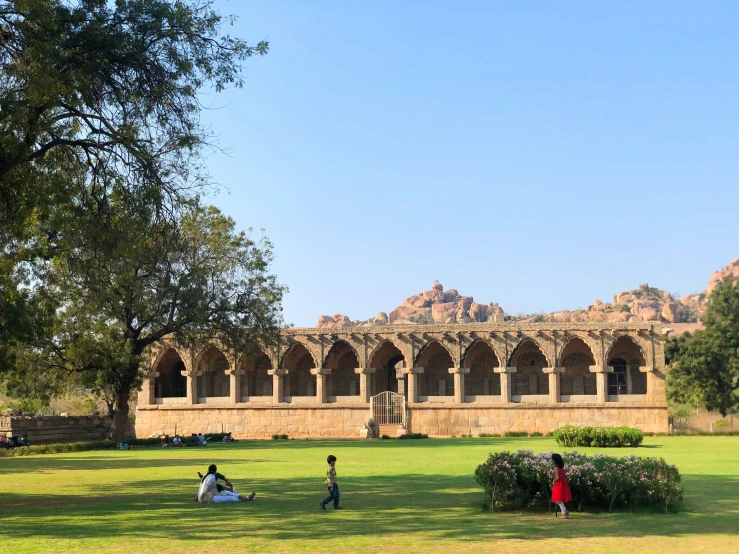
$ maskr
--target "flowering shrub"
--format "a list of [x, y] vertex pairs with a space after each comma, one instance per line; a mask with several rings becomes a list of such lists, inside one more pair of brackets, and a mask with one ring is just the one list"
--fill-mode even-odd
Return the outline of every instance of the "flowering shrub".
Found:
[[586, 426], [582, 427], [567, 425], [555, 430], [553, 435], [558, 444], [568, 447], [580, 446], [607, 447], [639, 446], [643, 440], [643, 434], [639, 429], [631, 427], [592, 427]]
[[[642, 506], [658, 507], [666, 512], [682, 498], [679, 469], [661, 459], [632, 456], [618, 457], [601, 455], [589, 456], [567, 451], [563, 456], [565, 460], [565, 472], [577, 511], [581, 511], [587, 507], [606, 509], [610, 511], [615, 507], [635, 508]], [[506, 451], [491, 454], [486, 462], [478, 466], [475, 472], [475, 479], [484, 489], [492, 509], [523, 509], [546, 505], [550, 502], [553, 466], [550, 453], [542, 453], [535, 455], [530, 450], [520, 450], [514, 454]]]

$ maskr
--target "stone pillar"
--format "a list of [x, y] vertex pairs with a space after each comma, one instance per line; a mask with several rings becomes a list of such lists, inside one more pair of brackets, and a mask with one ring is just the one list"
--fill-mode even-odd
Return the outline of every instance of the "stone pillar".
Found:
[[396, 370], [396, 374], [398, 386], [398, 394], [403, 396], [405, 395], [406, 383], [405, 374], [402, 373], [401, 369]]
[[565, 367], [543, 367], [543, 373], [548, 374], [549, 382], [549, 401], [552, 403], [560, 403], [560, 375], [565, 372]]
[[187, 404], [197, 404], [198, 402], [197, 380], [198, 372], [196, 371], [189, 371], [185, 370], [180, 373], [187, 378], [186, 389], [187, 394], [186, 396], [187, 400]]
[[639, 371], [646, 374], [646, 386], [647, 388], [646, 393], [646, 397], [647, 401], [652, 402], [656, 401], [656, 377], [653, 366], [639, 366]]
[[516, 372], [516, 367], [495, 367], [494, 372], [500, 374], [501, 396], [501, 403], [511, 403], [512, 399], [512, 379], [511, 375]]
[[286, 369], [268, 369], [268, 374], [273, 376], [273, 403], [281, 403], [284, 401], [283, 392], [283, 377], [288, 374]]
[[464, 375], [470, 373], [470, 368], [458, 367], [449, 368], [449, 373], [454, 375], [454, 403], [460, 404], [465, 402]]
[[151, 371], [146, 375], [142, 384], [141, 390], [138, 396], [137, 405], [142, 406], [151, 405], [155, 404], [155, 378], [159, 376], [159, 372]]
[[613, 368], [609, 366], [593, 365], [595, 366], [589, 366], [589, 371], [596, 374], [596, 389], [597, 387], [596, 398], [597, 402], [607, 402], [607, 374], [613, 371]]
[[244, 374], [244, 370], [234, 370], [229, 370], [230, 384], [229, 382], [230, 392], [230, 401], [234, 404], [241, 401], [241, 385], [242, 375]]
[[316, 397], [319, 403], [323, 404], [327, 402], [328, 391], [327, 378], [331, 373], [331, 369], [327, 368], [311, 368], [310, 373], [316, 376]]
[[402, 372], [408, 376], [408, 403], [418, 403], [418, 375], [423, 373], [423, 367], [415, 367], [413, 368], [403, 368]]
[[361, 402], [369, 404], [370, 398], [370, 376], [376, 372], [376, 368], [355, 368], [355, 373], [360, 375], [360, 394]]

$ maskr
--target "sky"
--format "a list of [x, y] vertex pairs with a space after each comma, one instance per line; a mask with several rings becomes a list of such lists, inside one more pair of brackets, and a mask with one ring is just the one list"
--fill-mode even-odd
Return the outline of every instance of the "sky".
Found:
[[269, 39], [270, 54], [244, 63], [245, 86], [204, 98], [209, 107], [202, 119], [217, 134], [220, 149], [209, 153], [207, 163], [221, 190], [208, 199], [234, 218], [240, 229], [263, 228], [276, 249], [273, 270], [290, 290], [283, 302], [285, 323], [312, 327], [320, 314], [343, 314], [364, 320], [439, 282], [483, 303], [496, 302], [509, 314], [576, 309], [645, 283], [679, 294], [704, 291], [711, 273], [739, 256], [739, 37], [739, 2], [643, 2], [447, 1], [220, 1], [216, 8], [237, 18], [227, 31], [252, 43]]

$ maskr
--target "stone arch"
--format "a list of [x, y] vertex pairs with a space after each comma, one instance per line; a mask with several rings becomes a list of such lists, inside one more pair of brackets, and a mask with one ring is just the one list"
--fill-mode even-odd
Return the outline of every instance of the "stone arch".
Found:
[[329, 396], [358, 396], [360, 393], [359, 375], [354, 372], [356, 368], [360, 367], [358, 354], [351, 344], [343, 340], [338, 340], [331, 348], [325, 359], [324, 367], [332, 370], [327, 379]]
[[210, 344], [201, 351], [196, 358], [195, 365], [195, 369], [197, 372], [197, 389], [199, 398], [222, 398], [230, 396], [230, 364], [226, 356], [219, 347], [214, 344]]
[[369, 358], [369, 367], [375, 368], [375, 372], [372, 376], [371, 380], [371, 394], [378, 394], [386, 391], [399, 392], [398, 379], [398, 370], [406, 366], [406, 359], [401, 349], [391, 340], [385, 339], [376, 346]]
[[154, 378], [154, 398], [182, 398], [187, 396], [187, 377], [181, 373], [187, 369], [181, 356], [175, 348], [169, 347], [161, 351], [155, 359], [152, 365], [152, 370], [158, 374]]
[[470, 368], [470, 372], [464, 375], [465, 385], [465, 395], [474, 396], [501, 395], [500, 382], [500, 374], [494, 372], [494, 368], [500, 366], [500, 359], [490, 344], [483, 340], [479, 339], [472, 343], [464, 353], [463, 360], [463, 367]]
[[418, 396], [454, 396], [454, 380], [453, 375], [449, 373], [449, 369], [454, 367], [454, 358], [440, 341], [434, 340], [425, 345], [419, 353], [417, 359], [416, 366], [424, 369], [423, 374], [419, 375], [418, 381], [419, 385]]
[[560, 376], [560, 394], [565, 396], [578, 395], [596, 395], [596, 375], [590, 371], [590, 366], [595, 365], [595, 356], [591, 346], [581, 337], [573, 336], [568, 339], [560, 353], [560, 364], [565, 370]]
[[283, 359], [283, 367], [288, 370], [285, 382], [284, 396], [296, 397], [301, 396], [315, 396], [316, 392], [316, 376], [311, 374], [310, 370], [316, 367], [315, 359], [306, 346], [299, 342], [295, 342], [288, 350]]
[[549, 361], [540, 345], [534, 340], [530, 338], [525, 338], [516, 347], [511, 354], [509, 367], [515, 367], [516, 371], [512, 376], [512, 395], [516, 396], [529, 395], [548, 395], [549, 391], [548, 375], [543, 372], [543, 368], [549, 367]]
[[241, 380], [240, 398], [259, 397], [268, 397], [273, 395], [273, 377], [267, 372], [273, 368], [272, 359], [263, 349], [259, 348], [255, 353], [245, 357], [241, 361], [239, 369], [244, 370]]
[[647, 394], [647, 383], [646, 374], [640, 371], [638, 367], [646, 365], [646, 361], [643, 349], [635, 339], [630, 336], [624, 335], [617, 338], [610, 347], [606, 357], [607, 365], [614, 370], [607, 374], [607, 393], [610, 397], [625, 394]]

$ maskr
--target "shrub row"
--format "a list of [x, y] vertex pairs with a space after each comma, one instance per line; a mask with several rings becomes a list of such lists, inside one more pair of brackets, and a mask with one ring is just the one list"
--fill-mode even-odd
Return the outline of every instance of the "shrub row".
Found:
[[568, 425], [560, 428], [552, 433], [557, 443], [566, 447], [619, 447], [630, 446], [635, 447], [640, 445], [643, 440], [643, 432], [636, 428], [623, 426], [619, 427], [595, 427], [585, 426], [581, 427], [577, 426]]
[[273, 434], [271, 438], [273, 439], [271, 440], [286, 440], [289, 438], [287, 434]]
[[4, 450], [0, 450], [0, 457], [8, 457], [32, 455], [43, 454], [50, 454], [79, 452], [97, 450], [109, 450], [118, 448], [118, 443], [114, 441], [106, 440], [102, 441], [78, 442], [42, 445], [34, 445], [27, 447], [19, 447], [12, 449]]
[[[606, 456], [601, 454], [591, 457], [567, 451], [564, 455], [565, 471], [576, 509], [580, 512], [587, 507], [611, 510], [615, 507], [631, 509], [644, 506], [658, 507], [667, 513], [670, 507], [682, 498], [681, 477], [677, 468], [661, 459], [631, 456], [621, 457]], [[542, 453], [535, 456], [532, 451], [521, 450], [515, 453], [505, 451], [490, 455], [487, 461], [476, 468], [475, 477], [486, 493], [486, 504], [492, 509], [533, 509], [548, 505], [551, 497], [552, 471], [551, 453]]]

